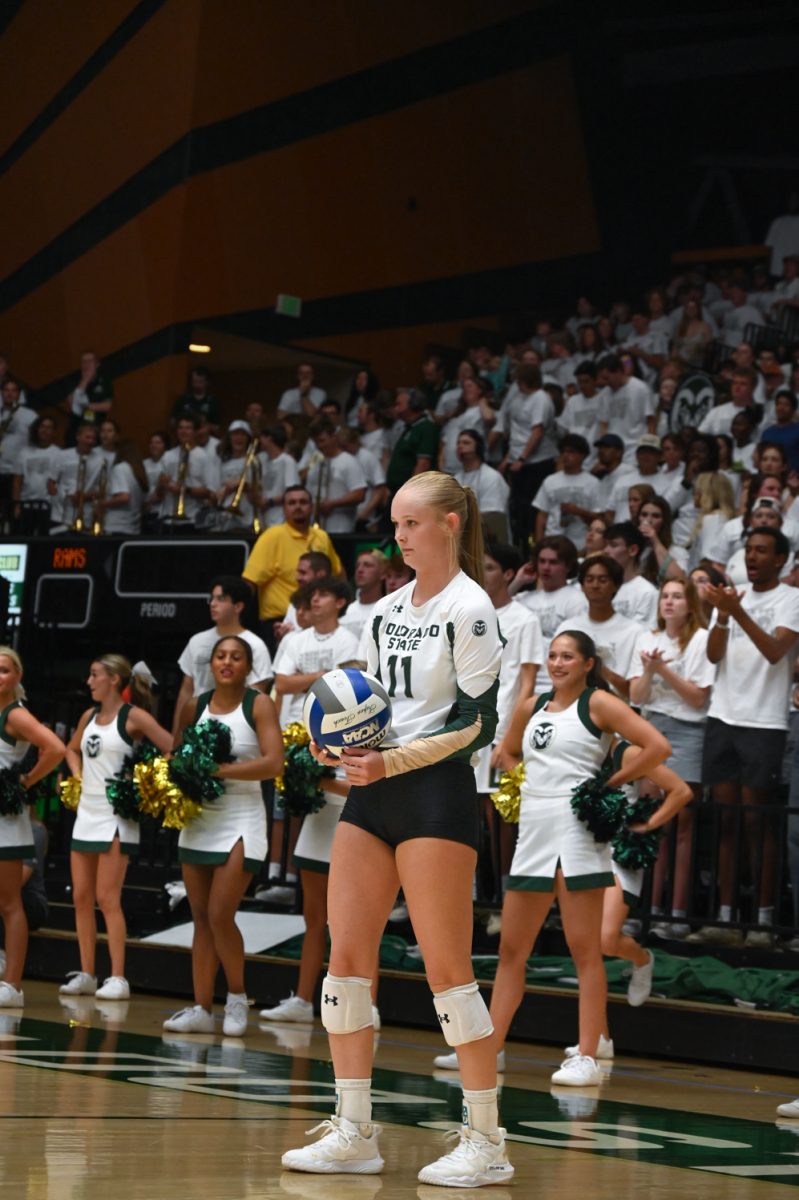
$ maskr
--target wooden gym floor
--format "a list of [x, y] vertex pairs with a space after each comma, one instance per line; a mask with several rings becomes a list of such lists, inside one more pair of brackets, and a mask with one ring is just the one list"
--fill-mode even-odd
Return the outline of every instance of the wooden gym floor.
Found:
[[[179, 1200], [262, 1200], [294, 1196], [314, 1200], [385, 1200], [416, 1195], [422, 1200], [480, 1194], [417, 1185], [417, 1169], [446, 1150], [440, 1131], [456, 1124], [461, 1106], [456, 1076], [432, 1070], [432, 1056], [447, 1049], [438, 1035], [388, 1026], [376, 1037], [375, 1117], [385, 1128], [380, 1144], [387, 1164], [381, 1177], [306, 1176], [280, 1170], [281, 1151], [304, 1142], [304, 1131], [330, 1113], [333, 1079], [321, 1026], [261, 1027], [254, 1011], [246, 1039], [162, 1035], [161, 1022], [177, 1006], [164, 997], [135, 996], [127, 1003], [96, 1002], [93, 998], [60, 999], [54, 984], [27, 981], [25, 1013], [2, 1010], [0, 1017], [0, 1191], [13, 1200]], [[482, 1190], [489, 1196], [608, 1200], [631, 1195], [774, 1200], [799, 1184], [799, 1120], [777, 1122], [776, 1105], [799, 1095], [799, 1085], [786, 1077], [635, 1058], [616, 1058], [601, 1089], [553, 1089], [549, 1077], [559, 1057], [550, 1048], [511, 1043], [500, 1103], [516, 1174], [512, 1185]]]

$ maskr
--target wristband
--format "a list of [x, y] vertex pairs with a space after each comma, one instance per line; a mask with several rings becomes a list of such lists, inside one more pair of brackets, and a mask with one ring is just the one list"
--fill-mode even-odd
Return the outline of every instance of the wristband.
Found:
[[717, 626], [725, 630], [729, 628], [729, 623], [730, 619], [728, 615], [726, 620], [717, 619]]

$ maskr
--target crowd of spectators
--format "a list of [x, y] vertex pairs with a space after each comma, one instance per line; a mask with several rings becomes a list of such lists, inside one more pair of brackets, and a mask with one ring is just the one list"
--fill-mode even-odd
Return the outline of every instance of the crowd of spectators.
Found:
[[[602, 312], [583, 296], [565, 321], [536, 320], [526, 340], [501, 348], [475, 345], [449, 373], [440, 355], [424, 358], [415, 384], [386, 392], [371, 370], [359, 370], [341, 394], [327, 395], [307, 362], [297, 369], [297, 383], [271, 404], [251, 403], [224, 427], [208, 372], [195, 366], [165, 425], [150, 436], [145, 458], [114, 418], [113, 389], [96, 354], [83, 354], [77, 386], [64, 400], [66, 446], [57, 446], [58, 414], [37, 413], [28, 390], [0, 359], [0, 499], [6, 531], [138, 533], [190, 528], [219, 533], [247, 528], [260, 535], [244, 575], [258, 590], [262, 634], [274, 654], [281, 636], [313, 623], [309, 594], [297, 593], [299, 557], [323, 556], [325, 577], [344, 575], [334, 542], [341, 535], [360, 533], [390, 547], [390, 498], [412, 474], [431, 469], [447, 471], [477, 494], [487, 536], [503, 564], [516, 552], [520, 563], [508, 579], [509, 593], [536, 625], [535, 689], [547, 690], [546, 647], [558, 628], [584, 627], [602, 654], [606, 678], [615, 691], [689, 741], [696, 801], [709, 789], [719, 808], [715, 923], [694, 930], [688, 919], [694, 810], [686, 809], [669, 862], [663, 855], [655, 879], [653, 910], [663, 936], [737, 942], [741, 885], [757, 893], [747, 914], [749, 945], [771, 946], [780, 897], [774, 892], [783, 826], [770, 808], [781, 780], [795, 778], [791, 799], [799, 808], [799, 769], [785, 743], [790, 724], [799, 722], [793, 684], [799, 620], [799, 253], [783, 255], [776, 277], [763, 270], [686, 274], [650, 290], [639, 305], [617, 302]], [[794, 908], [799, 911], [799, 820], [791, 816], [787, 849]], [[372, 603], [383, 586], [383, 570], [364, 593]], [[359, 597], [352, 606], [362, 627], [369, 604]]]

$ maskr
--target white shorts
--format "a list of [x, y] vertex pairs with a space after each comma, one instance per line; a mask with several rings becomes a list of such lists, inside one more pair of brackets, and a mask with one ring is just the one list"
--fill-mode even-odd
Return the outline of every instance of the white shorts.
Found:
[[539, 798], [526, 797], [522, 794], [518, 839], [507, 885], [508, 889], [552, 893], [557, 869], [562, 870], [567, 889], [571, 891], [614, 886], [610, 844], [597, 842], [571, 809], [570, 796]]
[[216, 866], [226, 862], [232, 849], [239, 841], [243, 841], [245, 870], [255, 874], [266, 860], [268, 847], [266, 813], [259, 789], [257, 796], [251, 792], [246, 794], [226, 793], [212, 804], [204, 805], [201, 813], [180, 832], [178, 844], [180, 861], [191, 864]]
[[21, 813], [16, 815], [0, 816], [0, 861], [19, 860], [35, 858], [35, 849], [29, 810], [26, 806]]
[[344, 797], [330, 795], [326, 793], [327, 801], [321, 809], [305, 816], [294, 852], [294, 863], [301, 869], [325, 873], [329, 871], [333, 841], [336, 830], [345, 801]]
[[129, 854], [138, 848], [140, 840], [140, 829], [136, 822], [126, 820], [116, 815], [106, 794], [82, 791], [73, 828], [71, 848], [77, 851], [92, 853], [101, 853], [110, 850], [114, 838], [119, 838], [121, 852]]

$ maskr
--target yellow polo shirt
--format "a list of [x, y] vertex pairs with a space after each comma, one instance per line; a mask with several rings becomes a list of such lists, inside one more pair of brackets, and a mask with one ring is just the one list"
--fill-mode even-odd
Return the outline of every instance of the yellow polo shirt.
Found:
[[258, 590], [260, 620], [266, 620], [284, 616], [290, 604], [290, 598], [297, 587], [296, 569], [300, 557], [308, 551], [324, 552], [330, 558], [332, 574], [337, 575], [342, 571], [342, 565], [328, 533], [315, 525], [304, 534], [285, 522], [264, 531], [254, 545], [243, 572], [243, 577], [254, 584]]

